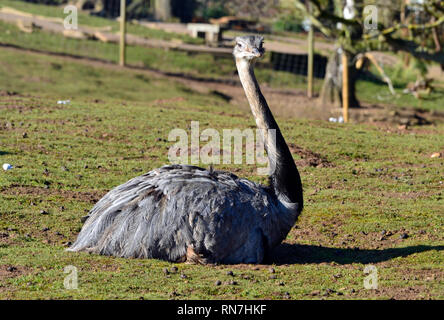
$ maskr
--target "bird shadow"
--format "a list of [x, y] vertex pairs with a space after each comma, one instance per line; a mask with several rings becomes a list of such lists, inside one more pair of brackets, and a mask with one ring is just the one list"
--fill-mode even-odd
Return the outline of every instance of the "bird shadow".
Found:
[[269, 262], [276, 265], [289, 264], [295, 264], [324, 263], [334, 262], [340, 264], [348, 264], [357, 263], [366, 264], [382, 262], [399, 257], [405, 257], [413, 254], [432, 250], [436, 250], [440, 251], [444, 250], [444, 246], [432, 246], [422, 245], [410, 246], [399, 248], [377, 249], [359, 249], [326, 247], [314, 245], [292, 244], [284, 243], [275, 248], [271, 253], [269, 258]]

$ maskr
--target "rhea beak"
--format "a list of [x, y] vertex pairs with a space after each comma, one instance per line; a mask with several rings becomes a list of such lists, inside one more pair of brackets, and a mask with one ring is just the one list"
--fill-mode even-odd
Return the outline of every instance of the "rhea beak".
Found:
[[258, 58], [262, 57], [263, 53], [256, 48], [253, 48], [252, 53], [252, 55], [257, 58]]

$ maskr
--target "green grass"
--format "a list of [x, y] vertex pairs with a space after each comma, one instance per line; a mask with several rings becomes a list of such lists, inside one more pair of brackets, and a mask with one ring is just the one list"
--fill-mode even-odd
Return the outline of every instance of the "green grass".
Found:
[[[90, 40], [83, 41], [66, 38], [61, 35], [48, 33], [37, 30], [31, 34], [22, 33], [15, 25], [0, 22], [0, 42], [15, 45], [25, 48], [41, 50], [58, 53], [63, 53], [105, 60], [118, 63], [118, 44], [106, 43]], [[196, 74], [200, 71], [207, 75], [218, 70], [218, 65], [214, 63], [215, 59], [209, 55], [199, 55], [199, 59], [193, 59], [189, 57], [183, 52], [178, 52], [166, 51], [162, 49], [128, 46], [127, 51], [127, 62], [130, 64], [143, 65], [168, 72], [180, 71], [185, 72], [190, 72], [195, 65], [188, 66], [187, 63], [193, 61], [202, 61], [200, 65], [202, 68], [195, 71]], [[225, 74], [222, 71], [215, 75]], [[208, 71], [204, 70], [209, 67]]]
[[[12, 0], [2, 0], [0, 7], [10, 7], [28, 13], [49, 17], [65, 19], [64, 18], [68, 15], [63, 13], [64, 6], [54, 6], [30, 3], [28, 2]], [[187, 35], [163, 31], [142, 26], [129, 22], [127, 25], [127, 33], [149, 38], [168, 40], [179, 40], [187, 43], [202, 44], [203, 40], [199, 38], [193, 38]], [[109, 26], [112, 28], [111, 32], [118, 32], [120, 29], [119, 21], [115, 20], [103, 18], [91, 15], [82, 11], [78, 11], [78, 24], [82, 26], [99, 27], [105, 27]]]
[[[129, 46], [127, 50], [127, 63], [168, 72], [182, 73], [207, 78], [235, 78], [235, 68], [231, 58], [217, 58], [208, 54], [189, 54], [177, 51], [166, 51], [162, 49], [137, 47]], [[118, 62], [118, 45], [90, 40], [77, 40], [65, 38], [61, 35], [52, 34], [36, 31], [31, 34], [22, 33], [17, 27], [0, 21], [0, 42], [19, 46], [25, 48], [42, 50], [51, 52], [72, 54], [86, 57], [102, 59], [114, 62]], [[397, 95], [393, 97], [385, 84], [364, 80], [358, 81], [356, 87], [358, 99], [363, 102], [374, 104], [389, 104], [396, 107], [420, 108], [427, 110], [441, 110], [444, 102], [444, 87], [440, 81], [434, 91], [421, 99], [417, 99], [410, 94], [401, 93], [408, 83], [416, 80], [411, 69], [400, 66], [384, 66], [387, 75], [392, 79]], [[270, 61], [267, 53], [262, 64], [259, 64], [256, 73], [259, 81], [275, 88], [306, 89], [306, 77], [287, 72], [275, 71], [263, 66]], [[63, 7], [34, 4], [22, 1], [4, 0], [0, 5], [43, 16], [64, 18]], [[149, 38], [168, 40], [175, 39], [189, 43], [202, 43], [202, 39], [195, 39], [188, 36], [147, 28], [129, 23], [127, 32]], [[117, 32], [119, 28], [118, 22], [113, 20], [93, 16], [79, 11], [79, 25], [98, 27], [112, 26], [112, 32]], [[320, 92], [322, 84], [322, 79], [315, 79], [314, 88], [315, 92]], [[226, 34], [232, 36], [236, 33], [230, 31]], [[300, 35], [291, 34], [292, 37], [300, 37]], [[372, 69], [373, 74], [378, 74], [376, 70]]]
[[[444, 91], [443, 82], [438, 80], [433, 83], [434, 89], [430, 94], [421, 94], [422, 98], [420, 99], [414, 98], [412, 94], [404, 94], [402, 93], [408, 83], [414, 83], [417, 79], [417, 72], [410, 66], [406, 67], [401, 63], [394, 66], [384, 66], [384, 69], [387, 75], [392, 81], [393, 86], [397, 94], [394, 97], [390, 92], [388, 86], [384, 83], [384, 84], [361, 80], [357, 82], [356, 90], [357, 90], [359, 99], [372, 103], [385, 104], [389, 104], [400, 107], [407, 107], [418, 108], [428, 110], [443, 110], [444, 96]], [[371, 70], [373, 74], [378, 74], [378, 71], [372, 66]]]
[[[13, 170], [0, 172], [0, 299], [27, 299], [139, 299], [282, 299], [287, 291], [293, 299], [351, 299], [422, 298], [443, 299], [444, 227], [442, 184], [444, 175], [442, 158], [429, 158], [433, 152], [443, 151], [444, 124], [414, 128], [406, 133], [392, 132], [367, 125], [341, 125], [320, 121], [277, 119], [288, 142], [320, 154], [332, 164], [324, 168], [299, 167], [304, 186], [306, 206], [296, 226], [289, 234], [284, 246], [278, 249], [274, 263], [276, 279], [270, 279], [269, 266], [238, 265], [203, 266], [176, 264], [155, 260], [126, 259], [65, 252], [64, 242], [74, 241], [81, 226], [80, 219], [105, 192], [133, 177], [168, 163], [168, 134], [172, 128], [189, 128], [191, 121], [200, 121], [200, 129], [246, 128], [256, 126], [252, 116], [234, 108], [215, 95], [199, 94], [167, 78], [154, 78], [141, 71], [105, 69], [60, 58], [0, 49], [0, 162], [15, 165]], [[217, 165], [217, 167], [257, 181], [265, 182], [265, 177], [256, 175], [255, 165]], [[363, 289], [364, 268], [368, 263], [378, 267], [379, 290]], [[67, 290], [63, 288], [64, 268], [69, 265], [77, 266], [79, 274], [79, 290]], [[165, 276], [162, 268], [179, 267], [179, 273]], [[232, 269], [238, 285], [224, 284], [233, 278], [225, 274]], [[60, 99], [71, 99], [71, 105], [57, 105]], [[393, 234], [380, 239], [382, 230]], [[16, 271], [6, 271], [9, 266], [17, 267]], [[188, 276], [185, 280], [179, 276], [183, 271]], [[214, 284], [217, 279], [223, 282], [219, 287]], [[410, 236], [400, 240], [402, 232]]]
[[[216, 57], [209, 54], [189, 54], [185, 52], [164, 50], [162, 49], [127, 46], [127, 64], [141, 66], [165, 72], [179, 73], [206, 78], [222, 78], [235, 79], [236, 68], [231, 58]], [[78, 40], [66, 38], [61, 35], [46, 33], [38, 30], [30, 34], [23, 33], [14, 25], [8, 24], [0, 21], [0, 43], [15, 45], [24, 48], [64, 54], [68, 54], [91, 58], [100, 59], [118, 63], [118, 44], [98, 42], [91, 40]], [[256, 73], [258, 78], [262, 83], [266, 82], [270, 87], [289, 88], [306, 88], [306, 77], [286, 72], [279, 72], [259, 67]], [[322, 82], [316, 78], [315, 89], [319, 90]]]

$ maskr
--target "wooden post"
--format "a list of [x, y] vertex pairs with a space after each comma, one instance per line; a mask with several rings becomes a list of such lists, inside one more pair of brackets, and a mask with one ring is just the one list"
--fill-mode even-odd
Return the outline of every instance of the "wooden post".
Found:
[[[307, 92], [307, 96], [310, 98], [314, 97], [313, 96], [313, 73], [314, 51], [314, 27], [312, 23], [310, 23], [310, 29], [308, 35], [308, 56], [307, 77], [307, 85], [308, 83]], [[312, 11], [312, 4], [308, 2], [308, 7], [310, 14]]]
[[344, 49], [343, 51], [342, 49], [342, 65], [343, 69], [342, 80], [342, 95], [343, 115], [344, 121], [346, 124], [349, 120], [348, 107], [349, 109], [349, 83], [347, 54]]
[[125, 66], [126, 46], [125, 40], [126, 26], [126, 0], [121, 0], [120, 9], [120, 46], [119, 65], [121, 66]]
[[163, 22], [170, 20], [172, 15], [171, 9], [171, 0], [155, 0], [154, 3], [154, 12], [155, 18], [156, 20], [165, 21]]

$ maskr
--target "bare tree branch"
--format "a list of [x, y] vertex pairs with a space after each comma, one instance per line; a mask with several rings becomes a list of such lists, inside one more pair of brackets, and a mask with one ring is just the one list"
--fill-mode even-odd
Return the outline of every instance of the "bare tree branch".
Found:
[[444, 52], [440, 51], [441, 52], [434, 52], [432, 53], [420, 48], [423, 48], [415, 42], [410, 40], [397, 39], [389, 37], [386, 37], [385, 41], [395, 52], [400, 51], [407, 52], [417, 58], [437, 62], [444, 65]]
[[346, 19], [333, 14], [323, 9], [320, 4], [317, 0], [309, 0], [315, 6], [316, 10], [313, 10], [314, 13], [312, 14], [308, 11], [305, 5], [300, 0], [296, 0], [295, 3], [296, 8], [302, 12], [305, 16], [309, 18], [313, 25], [319, 29], [323, 33], [327, 36], [332, 36], [334, 32], [329, 28], [325, 26], [322, 22], [322, 20], [326, 20], [335, 23], [340, 23], [348, 26], [355, 27], [361, 27], [360, 23], [354, 19]]
[[377, 37], [381, 35], [388, 35], [393, 33], [401, 29], [417, 30], [421, 30], [432, 29], [437, 27], [444, 23], [444, 16], [441, 16], [438, 20], [425, 24], [404, 24], [400, 23], [396, 25], [376, 33], [368, 34], [364, 35], [364, 39], [368, 39]]

